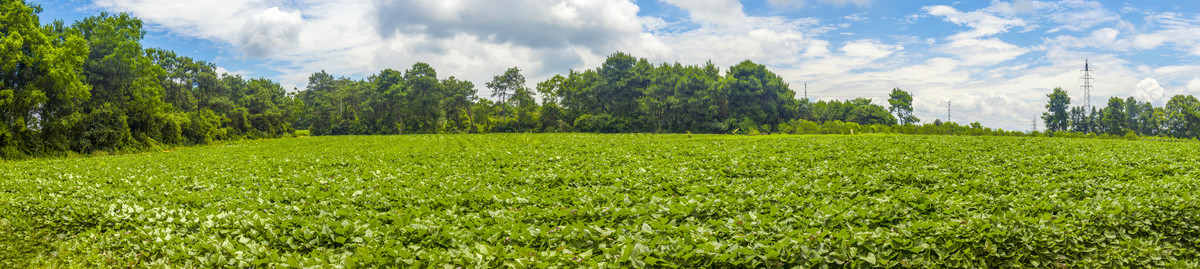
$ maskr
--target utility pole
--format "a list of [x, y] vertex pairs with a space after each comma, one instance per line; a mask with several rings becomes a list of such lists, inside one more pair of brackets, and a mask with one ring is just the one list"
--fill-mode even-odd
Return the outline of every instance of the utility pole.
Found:
[[1092, 82], [1094, 78], [1091, 73], [1090, 65], [1089, 61], [1085, 58], [1085, 69], [1083, 69], [1083, 76], [1080, 78], [1084, 81], [1081, 87], [1084, 94], [1084, 111], [1091, 111], [1091, 105], [1090, 101], [1091, 97], [1091, 92], [1093, 88]]
[[808, 100], [807, 93], [807, 83], [805, 83], [804, 86], [804, 97], [807, 101]]

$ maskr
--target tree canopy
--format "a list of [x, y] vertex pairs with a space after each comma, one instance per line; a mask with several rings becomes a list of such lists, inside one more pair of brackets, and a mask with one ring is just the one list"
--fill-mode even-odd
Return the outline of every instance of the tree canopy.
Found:
[[1162, 107], [1155, 107], [1149, 102], [1139, 101], [1132, 97], [1125, 98], [1111, 97], [1104, 108], [1090, 110], [1081, 106], [1069, 107], [1070, 99], [1062, 88], [1056, 88], [1048, 97], [1047, 111], [1043, 115], [1048, 130], [1054, 132], [1067, 132], [1101, 134], [1116, 136], [1129, 135], [1156, 136], [1183, 138], [1200, 138], [1200, 103], [1194, 96], [1177, 95], [1173, 97]]
[[889, 96], [890, 112], [895, 114], [899, 121], [903, 125], [914, 124], [919, 123], [919, 119], [913, 115], [913, 110], [912, 106], [913, 98], [911, 94], [898, 88], [892, 90]]
[[5, 123], [0, 128], [0, 158], [62, 154], [73, 151], [82, 153], [141, 150], [163, 146], [205, 144], [215, 140], [288, 136], [293, 134], [293, 110], [299, 107], [281, 86], [266, 79], [248, 79], [216, 73], [214, 65], [161, 50], [143, 48], [141, 44], [145, 31], [140, 20], [126, 14], [103, 13], [68, 25], [60, 20], [41, 26], [38, 16], [40, 7], [21, 0], [0, 1], [0, 74], [0, 119]]
[[1048, 131], [1066, 131], [1068, 124], [1068, 118], [1067, 109], [1070, 103], [1070, 98], [1062, 88], [1055, 88], [1051, 94], [1047, 95], [1049, 101], [1046, 106], [1047, 112], [1043, 113], [1042, 118]]
[[[769, 132], [789, 120], [801, 119], [819, 122], [837, 121], [864, 124], [896, 124], [896, 118], [869, 99], [811, 102], [795, 99], [795, 94], [781, 77], [760, 64], [746, 61], [731, 67], [722, 75], [719, 69], [710, 63], [703, 66], [687, 66], [677, 63], [656, 65], [624, 53], [614, 53], [599, 67], [555, 76], [536, 84], [536, 94], [541, 95], [541, 102], [535, 96], [535, 91], [525, 87], [526, 79], [519, 68], [510, 68], [486, 84], [495, 100], [478, 98], [473, 84], [451, 78], [438, 81], [433, 75], [437, 73], [425, 63], [418, 63], [401, 78], [397, 78], [394, 71], [386, 70], [365, 80], [337, 79], [323, 72], [313, 75], [308, 86], [297, 94], [307, 104], [308, 114], [297, 119], [295, 126], [306, 126], [319, 135], [427, 133], [542, 132], [684, 132], [727, 133], [737, 131]], [[362, 85], [387, 85], [391, 90], [362, 91]]]

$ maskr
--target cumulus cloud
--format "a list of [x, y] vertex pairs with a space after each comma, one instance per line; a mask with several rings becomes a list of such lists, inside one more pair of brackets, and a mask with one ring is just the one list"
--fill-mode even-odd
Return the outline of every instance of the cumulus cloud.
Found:
[[386, 68], [404, 69], [416, 62], [427, 62], [445, 74], [452, 74], [479, 84], [509, 67], [520, 64], [532, 81], [567, 69], [598, 65], [608, 54], [618, 50], [643, 55], [665, 55], [668, 49], [656, 36], [647, 33], [643, 22], [663, 21], [637, 16], [638, 6], [627, 0], [528, 0], [506, 1], [464, 0], [373, 0], [295, 1], [258, 0], [246, 1], [208, 0], [185, 1], [136, 0], [96, 0], [96, 7], [117, 12], [129, 12], [142, 19], [151, 27], [190, 37], [212, 40], [239, 48], [243, 55], [264, 61], [263, 66], [281, 74], [276, 78], [287, 86], [303, 88], [308, 75], [325, 69], [340, 75], [362, 77]]
[[277, 7], [272, 7], [250, 17], [241, 29], [238, 40], [242, 47], [248, 55], [256, 57], [266, 56], [272, 53], [293, 48], [297, 45], [303, 24], [303, 19], [299, 11], [287, 12], [282, 11]]
[[1136, 84], [1136, 91], [1132, 96], [1139, 100], [1146, 101], [1150, 101], [1153, 103], [1160, 105], [1164, 104], [1165, 90], [1155, 78], [1146, 78]]
[[1192, 78], [1186, 85], [1186, 87], [1189, 92], [1198, 93], [1200, 93], [1200, 78]]
[[778, 69], [791, 68], [808, 59], [830, 55], [830, 42], [812, 37], [826, 33], [834, 28], [822, 24], [819, 20], [807, 18], [787, 18], [779, 16], [748, 16], [743, 13], [741, 4], [734, 0], [695, 1], [664, 0], [687, 11], [692, 21], [699, 23], [699, 27], [682, 31], [649, 32], [662, 42], [662, 46], [654, 46], [662, 48], [644, 56], [656, 61], [677, 61], [697, 63], [710, 60], [718, 65], [725, 66], [732, 65], [744, 60], [752, 60]]
[[227, 41], [234, 40], [237, 36], [237, 32], [232, 30], [240, 29], [248, 17], [256, 11], [260, 11], [267, 7], [250, 1], [234, 0], [162, 1], [158, 0], [97, 0], [93, 2], [97, 7], [115, 11], [130, 12], [145, 21], [184, 36]]
[[[780, 65], [790, 65], [796, 62], [804, 53], [813, 47], [803, 33], [783, 27], [767, 26], [778, 22], [766, 20], [753, 20], [761, 27], [739, 27], [733, 28], [711, 27], [704, 27], [691, 31], [672, 33], [661, 33], [656, 35], [670, 47], [662, 54], [649, 56], [664, 61], [687, 61], [691, 62], [711, 60], [720, 65], [731, 65], [746, 59], [758, 61], [765, 64]], [[815, 51], [819, 51], [823, 48], [817, 47]]]
[[611, 50], [615, 44], [636, 36], [644, 29], [636, 14], [639, 8], [630, 1], [580, 0], [536, 0], [514, 1], [470, 0], [374, 0], [372, 6], [374, 13], [371, 17], [380, 35], [393, 38], [397, 33], [429, 35], [438, 38], [451, 38], [459, 34], [468, 34], [483, 38], [493, 43], [509, 43], [532, 48], [560, 48], [572, 45], [580, 45], [600, 50]]

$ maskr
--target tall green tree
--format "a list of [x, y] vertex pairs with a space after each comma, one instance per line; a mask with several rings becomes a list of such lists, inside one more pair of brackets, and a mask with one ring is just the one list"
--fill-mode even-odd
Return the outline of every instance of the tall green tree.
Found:
[[375, 122], [373, 133], [388, 134], [399, 134], [402, 127], [401, 122], [406, 112], [405, 108], [408, 104], [406, 82], [402, 72], [391, 69], [386, 69], [369, 79], [371, 84], [374, 89], [374, 94], [369, 102], [373, 112], [374, 119], [368, 121]]
[[569, 127], [564, 120], [564, 109], [559, 105], [562, 99], [561, 94], [565, 91], [564, 89], [567, 78], [560, 75], [556, 75], [551, 78], [537, 84], [536, 89], [539, 94], [542, 98], [542, 106], [539, 112], [539, 124], [543, 132], [552, 132], [563, 131]]
[[502, 75], [494, 76], [491, 82], [486, 83], [487, 87], [492, 90], [492, 97], [496, 98], [497, 102], [509, 103], [513, 95], [522, 90], [526, 90], [526, 79], [521, 73], [520, 69], [516, 67], [513, 67], [506, 70]]
[[1045, 106], [1048, 111], [1042, 114], [1042, 118], [1048, 131], [1066, 131], [1069, 126], [1068, 123], [1069, 116], [1067, 111], [1070, 104], [1070, 98], [1066, 92], [1061, 88], [1055, 88], [1051, 94], [1047, 95], [1049, 101], [1047, 105]]
[[904, 91], [899, 88], [894, 88], [889, 96], [890, 112], [895, 114], [901, 124], [906, 125], [919, 123], [919, 119], [912, 114], [913, 110], [912, 106], [913, 98], [907, 91]]
[[476, 97], [477, 90], [472, 82], [459, 80], [454, 77], [450, 77], [441, 81], [445, 90], [445, 96], [443, 102], [445, 112], [445, 116], [451, 125], [454, 132], [479, 132], [471, 130], [474, 125], [472, 117], [471, 108], [472, 103]]
[[1171, 136], [1185, 138], [1194, 138], [1200, 136], [1200, 102], [1193, 96], [1176, 95], [1170, 99], [1164, 107], [1165, 117], [1165, 128]]
[[81, 69], [89, 50], [85, 41], [76, 31], [63, 27], [62, 21], [43, 28], [38, 19], [41, 8], [22, 1], [6, 0], [0, 2], [0, 45], [0, 123], [0, 157], [9, 157], [23, 155], [34, 155], [67, 150], [72, 139], [71, 130], [84, 123], [79, 108], [90, 98], [89, 86], [82, 82]]
[[444, 132], [446, 126], [445, 111], [441, 108], [446, 95], [444, 85], [438, 80], [436, 71], [426, 63], [417, 63], [404, 73], [407, 89], [406, 93], [408, 102], [407, 119], [403, 123], [401, 133], [437, 133]]
[[783, 80], [780, 76], [768, 70], [765, 66], [749, 61], [745, 61], [730, 68], [727, 74], [727, 78], [722, 82], [728, 93], [733, 118], [748, 118], [758, 124], [777, 125], [787, 119], [793, 117], [795, 109], [793, 101], [795, 94]]
[[1096, 131], [1094, 118], [1092, 114], [1082, 106], [1071, 107], [1068, 126], [1070, 131], [1080, 133], [1091, 133]]
[[609, 115], [613, 120], [610, 130], [623, 130], [636, 129], [640, 126], [634, 126], [640, 117], [640, 113], [638, 100], [644, 93], [649, 83], [649, 73], [654, 67], [644, 59], [639, 59], [624, 53], [615, 53], [607, 58], [601, 67], [596, 71], [599, 77], [596, 85], [592, 85], [598, 110], [591, 113], [598, 116]]
[[872, 100], [865, 98], [858, 98], [850, 101], [851, 107], [847, 115], [846, 122], [852, 122], [864, 125], [878, 124], [879, 125], [894, 125], [898, 122], [896, 118], [881, 106], [871, 104]]
[[[1126, 105], [1125, 100], [1117, 97], [1113, 97], [1108, 100], [1107, 106], [1101, 112], [1101, 118], [1100, 122], [1103, 127], [1105, 133], [1112, 135], [1121, 135], [1125, 134], [1128, 127], [1127, 123], [1129, 122], [1126, 113]], [[1137, 106], [1134, 102], [1131, 106]]]
[[[110, 113], [121, 114], [126, 118], [126, 122], [114, 121], [108, 126], [91, 125], [84, 132], [90, 134], [100, 133], [98, 138], [88, 134], [82, 138], [80, 148], [84, 152], [96, 149], [110, 150], [115, 149], [144, 147], [159, 143], [162, 137], [161, 128], [165, 120], [162, 116], [171, 107], [162, 100], [163, 87], [159, 82], [160, 77], [165, 76], [165, 72], [146, 55], [140, 43], [145, 34], [142, 21], [127, 14], [117, 14], [101, 13], [100, 15], [86, 18], [73, 25], [84, 37], [88, 42], [90, 49], [84, 68], [87, 83], [92, 86], [92, 96], [86, 108], [107, 107], [98, 111], [87, 111], [91, 113], [100, 113], [92, 117], [104, 117]], [[112, 130], [128, 130], [129, 137], [109, 142], [97, 142], [95, 138], [104, 139], [115, 134]], [[88, 144], [95, 145], [105, 145], [98, 148], [88, 148]]]

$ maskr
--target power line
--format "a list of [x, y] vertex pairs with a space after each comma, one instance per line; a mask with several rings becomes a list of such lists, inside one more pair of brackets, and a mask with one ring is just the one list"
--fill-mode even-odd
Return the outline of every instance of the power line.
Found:
[[[1175, 55], [1156, 62], [1157, 63], [1150, 65], [1152, 66], [1164, 64], [1172, 60], [1174, 60], [1185, 55], [1193, 53], [1199, 50], [1200, 50], [1200, 46], [1197, 46], [1196, 48], [1176, 54]], [[1172, 37], [1179, 35], [1181, 33], [1186, 32], [1184, 31], [1179, 31], [1173, 36]], [[1168, 40], [1170, 39], [1172, 38], [1168, 38]]]
[[[1160, 77], [1164, 82], [1167, 81], [1171, 79], [1184, 78], [1195, 75], [1197, 72], [1192, 70], [1196, 70], [1196, 67], [1187, 67], [1164, 75]], [[1186, 71], [1191, 71], [1185, 75], [1179, 76], [1173, 78], [1172, 75], [1178, 74], [1183, 72]]]
[[[1160, 56], [1157, 60], [1146, 59], [1146, 57], [1137, 57], [1147, 61], [1147, 66], [1158, 66], [1169, 62], [1178, 58], [1197, 51], [1200, 50], [1200, 46], [1189, 50], [1186, 48], [1182, 48], [1176, 53], [1168, 53], [1169, 56], [1165, 57]], [[1188, 29], [1173, 29], [1177, 31], [1162, 42], [1164, 44], [1169, 43], [1181, 34], [1189, 32]], [[1174, 43], [1178, 44], [1182, 47], [1189, 42], [1185, 42], [1181, 40], [1175, 40]], [[1153, 61], [1155, 63], [1148, 63]]]

